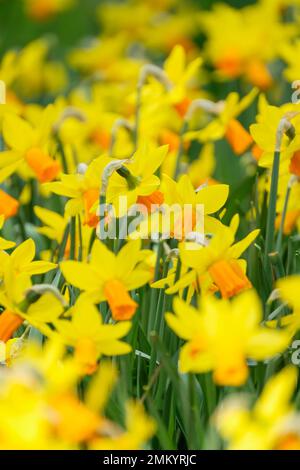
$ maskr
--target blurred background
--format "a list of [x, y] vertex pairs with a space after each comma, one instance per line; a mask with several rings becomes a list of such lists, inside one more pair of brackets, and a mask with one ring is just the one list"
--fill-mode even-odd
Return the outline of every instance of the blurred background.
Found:
[[[69, 9], [42, 21], [31, 19], [26, 11], [26, 1], [22, 0], [0, 0], [0, 56], [10, 47], [21, 47], [42, 35], [49, 34], [54, 34], [57, 39], [56, 54], [62, 54], [66, 48], [73, 46], [83, 37], [99, 34], [101, 26], [95, 13], [95, 9], [104, 2], [100, 0], [78, 0]], [[182, 3], [192, 3], [196, 7], [200, 9], [208, 10], [215, 4], [220, 2], [216, 0], [182, 0]], [[256, 0], [229, 0], [221, 2], [239, 8], [256, 3]], [[105, 1], [105, 4], [109, 3], [120, 4], [125, 3], [121, 0], [117, 2], [112, 0], [109, 2]]]

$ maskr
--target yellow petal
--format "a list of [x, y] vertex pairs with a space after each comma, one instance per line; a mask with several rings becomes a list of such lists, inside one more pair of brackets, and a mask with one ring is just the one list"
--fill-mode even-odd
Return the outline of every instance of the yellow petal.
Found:
[[290, 335], [283, 331], [269, 330], [266, 328], [261, 328], [248, 339], [246, 346], [247, 356], [255, 360], [263, 360], [274, 356], [279, 353], [282, 353], [288, 346], [290, 342]]
[[3, 125], [3, 133], [4, 139], [8, 146], [13, 149], [21, 152], [25, 151], [34, 145], [34, 133], [32, 127], [23, 119], [15, 115], [11, 114], [7, 114], [4, 118]]
[[198, 204], [204, 204], [204, 214], [211, 214], [216, 212], [222, 207], [223, 207], [227, 200], [229, 192], [229, 186], [222, 184], [218, 184], [205, 187], [198, 192], [196, 199]]
[[100, 241], [101, 240], [96, 239], [93, 245], [91, 252], [91, 265], [101, 271], [100, 272], [101, 278], [108, 279], [114, 277], [118, 272], [118, 267], [116, 261], [116, 257], [113, 252], [108, 249], [105, 244]]
[[34, 261], [29, 264], [23, 267], [23, 272], [24, 272], [31, 275], [38, 274], [42, 274], [57, 268], [57, 264], [49, 262], [41, 261]]
[[228, 257], [234, 258], [236, 259], [240, 257], [242, 253], [246, 250], [257, 237], [260, 232], [260, 230], [258, 229], [253, 231], [249, 234], [242, 240], [233, 245], [228, 251]]
[[68, 282], [74, 286], [87, 291], [97, 290], [101, 284], [101, 281], [99, 277], [98, 271], [93, 268], [90, 264], [82, 262], [72, 261], [65, 261], [60, 263], [60, 268], [64, 276]]

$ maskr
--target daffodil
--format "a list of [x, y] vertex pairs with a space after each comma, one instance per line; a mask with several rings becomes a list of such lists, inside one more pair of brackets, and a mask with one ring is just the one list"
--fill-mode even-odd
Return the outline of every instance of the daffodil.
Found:
[[[12, 334], [17, 330], [24, 320], [24, 316], [19, 304], [24, 300], [26, 290], [31, 287], [31, 276], [37, 274], [42, 274], [56, 268], [56, 264], [42, 261], [33, 261], [35, 254], [35, 245], [32, 239], [29, 239], [15, 248], [11, 255], [8, 254], [4, 251], [0, 252], [1, 266], [0, 277], [2, 281], [0, 290], [1, 302], [5, 309], [0, 316], [0, 339], [6, 341], [11, 338]], [[47, 316], [47, 312], [40, 311], [41, 315]], [[54, 310], [57, 312], [56, 306], [58, 305], [54, 304]], [[52, 304], [50, 303], [50, 310]]]
[[140, 241], [138, 240], [128, 242], [120, 251], [117, 255], [112, 252], [99, 240], [95, 240], [92, 249], [89, 263], [72, 261], [65, 261], [60, 263], [60, 267], [67, 281], [87, 293], [88, 298], [95, 302], [107, 300], [113, 316], [114, 320], [129, 320], [134, 314], [138, 305], [130, 296], [128, 291], [139, 288], [148, 282], [151, 277], [151, 271], [141, 264], [141, 258]]
[[102, 174], [105, 167], [112, 159], [104, 155], [92, 161], [88, 167], [84, 167], [84, 170], [73, 175], [66, 174], [62, 174], [59, 181], [45, 184], [44, 187], [54, 193], [63, 196], [70, 198], [65, 207], [65, 214], [70, 217], [77, 215], [83, 215], [83, 222], [91, 227], [96, 227], [99, 220], [95, 210], [93, 210], [95, 204], [99, 198], [100, 195], [101, 181]]
[[238, 93], [234, 92], [230, 93], [224, 102], [217, 104], [217, 116], [212, 119], [203, 129], [194, 131], [192, 130], [185, 133], [184, 138], [186, 141], [190, 141], [194, 139], [204, 142], [218, 140], [225, 137], [231, 146], [233, 150], [237, 155], [241, 155], [250, 147], [253, 142], [252, 138], [248, 131], [244, 128], [237, 118], [244, 110], [248, 108], [256, 96], [257, 94], [257, 89], [253, 89], [244, 97], [240, 100]]
[[69, 9], [76, 2], [73, 0], [24, 0], [25, 4], [26, 10], [29, 16], [34, 19], [40, 21], [46, 20], [58, 13], [65, 10]]
[[[273, 163], [274, 154], [276, 146], [276, 133], [281, 120], [285, 117], [288, 117], [297, 130], [298, 128], [300, 106], [297, 104], [289, 103], [279, 107], [271, 106], [267, 103], [265, 99], [260, 99], [259, 113], [256, 119], [257, 123], [250, 125], [250, 132], [254, 140], [260, 151], [258, 162], [260, 166], [267, 168], [271, 168]], [[299, 137], [296, 132], [295, 138], [291, 140], [291, 138], [285, 134], [281, 140], [280, 155], [281, 163], [287, 162], [292, 165], [292, 172], [296, 174], [300, 174], [299, 163], [297, 153], [300, 147]]]
[[[279, 53], [281, 44], [294, 36], [294, 25], [280, 21], [281, 12], [277, 2], [261, 1], [256, 4], [236, 9], [224, 3], [215, 5], [212, 11], [199, 13], [199, 22], [203, 27], [208, 39], [205, 48], [205, 52], [215, 67], [220, 77], [227, 80], [242, 76], [250, 83], [263, 89], [269, 88], [273, 81], [268, 65]], [[266, 31], [265, 18], [268, 18], [268, 27]]]
[[[165, 174], [162, 179], [162, 184], [160, 189], [162, 193], [166, 211], [156, 211], [139, 226], [138, 233], [142, 235], [151, 228], [151, 232], [164, 234], [166, 229], [170, 236], [182, 240], [191, 232], [197, 232], [204, 237], [204, 233], [214, 233], [222, 223], [211, 215], [215, 213], [223, 207], [228, 197], [229, 191], [229, 186], [219, 184], [200, 187], [196, 192], [188, 176], [186, 175], [181, 176], [178, 182], [176, 182]], [[174, 215], [166, 208], [174, 209]], [[154, 207], [158, 208], [153, 201]]]
[[193, 79], [197, 76], [197, 73], [202, 63], [202, 59], [199, 56], [188, 64], [186, 54], [183, 46], [177, 45], [172, 50], [169, 56], [164, 63], [164, 71], [170, 82], [170, 86], [168, 99], [175, 107], [181, 116], [185, 115], [192, 100], [188, 96], [188, 86]]
[[163, 194], [159, 191], [160, 181], [159, 177], [155, 174], [161, 165], [165, 158], [167, 153], [167, 147], [164, 146], [152, 149], [145, 145], [138, 149], [127, 164], [126, 162], [118, 172], [114, 172], [110, 179], [106, 195], [107, 197], [107, 202], [113, 204], [117, 215], [124, 215], [125, 209], [129, 210], [133, 204], [140, 203], [149, 206], [152, 204], [159, 204], [163, 203]]
[[173, 293], [180, 289], [198, 281], [201, 289], [201, 276], [205, 276], [206, 280], [203, 285], [207, 287], [215, 285], [220, 292], [223, 298], [232, 297], [240, 292], [251, 288], [251, 283], [246, 274], [246, 265], [245, 260], [239, 259], [242, 254], [256, 238], [259, 234], [259, 230], [255, 230], [249, 233], [245, 238], [234, 244], [235, 235], [239, 222], [239, 217], [233, 217], [230, 227], [220, 226], [214, 237], [209, 241], [207, 241], [207, 246], [202, 246], [187, 242], [180, 244], [180, 256], [183, 264], [191, 270], [186, 274], [173, 286], [168, 289], [166, 293]]
[[60, 166], [59, 162], [50, 157], [47, 148], [51, 134], [53, 110], [51, 105], [44, 110], [39, 126], [34, 128], [25, 120], [15, 115], [9, 113], [5, 115], [3, 125], [3, 137], [9, 149], [1, 153], [1, 168], [8, 170], [7, 176], [15, 172], [24, 162], [40, 182], [50, 181], [56, 178], [60, 172]]
[[61, 62], [49, 60], [49, 54], [51, 46], [51, 41], [47, 38], [41, 37], [30, 42], [17, 52], [15, 67], [16, 74], [13, 85], [13, 89], [17, 91], [17, 96], [27, 99], [34, 99], [41, 96], [41, 94], [46, 93], [54, 94], [59, 93], [65, 89], [68, 81], [65, 67]]
[[175, 314], [166, 313], [166, 320], [169, 326], [178, 336], [187, 341], [181, 349], [179, 359], [179, 368], [182, 373], [190, 372], [201, 373], [213, 371], [214, 380], [218, 385], [241, 386], [246, 382], [249, 372], [247, 362], [247, 358], [261, 361], [282, 352], [287, 348], [290, 338], [287, 333], [270, 329], [260, 325], [262, 318], [262, 310], [257, 296], [254, 291], [248, 291], [236, 297], [233, 301], [219, 300], [211, 296], [202, 298], [199, 311], [177, 298], [173, 301]]
[[127, 321], [116, 324], [103, 324], [102, 318], [100, 313], [86, 296], [78, 299], [75, 305], [66, 314], [71, 316], [71, 320], [66, 319], [56, 320], [55, 326], [61, 340], [67, 345], [75, 348], [75, 357], [81, 365], [84, 373], [93, 373], [97, 367], [97, 361], [102, 354], [111, 356], [129, 353], [131, 349], [131, 346], [119, 340], [123, 337], [130, 331], [131, 323]]
[[220, 433], [227, 443], [228, 449], [233, 450], [300, 450], [300, 436], [299, 415], [292, 404], [291, 399], [297, 384], [297, 370], [292, 366], [287, 366], [276, 375], [270, 378], [263, 390], [261, 394], [252, 407], [248, 404], [246, 399], [238, 396], [227, 399], [220, 407], [215, 416], [215, 423]]

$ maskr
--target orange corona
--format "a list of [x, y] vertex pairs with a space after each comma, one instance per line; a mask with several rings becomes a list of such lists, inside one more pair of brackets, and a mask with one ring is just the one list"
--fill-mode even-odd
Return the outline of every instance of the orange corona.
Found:
[[14, 198], [2, 190], [0, 188], [0, 214], [4, 215], [5, 219], [12, 217], [17, 214], [19, 207], [19, 202]]
[[223, 298], [229, 298], [243, 291], [252, 287], [251, 283], [247, 277], [244, 273], [236, 260], [220, 260], [212, 265], [209, 269], [209, 273], [211, 276], [214, 282], [218, 287], [221, 293]]
[[235, 119], [231, 119], [228, 125], [225, 136], [227, 140], [231, 146], [234, 152], [238, 155], [242, 154], [249, 148], [253, 141], [252, 137], [240, 123], [240, 122]]
[[0, 316], [0, 340], [6, 342], [10, 339], [15, 331], [20, 327], [23, 322], [23, 319], [18, 315], [8, 310], [5, 310]]
[[130, 296], [124, 286], [120, 281], [116, 280], [112, 280], [105, 283], [104, 292], [108, 302], [110, 308], [112, 312], [112, 315], [115, 320], [128, 320], [132, 318], [136, 310], [138, 305]]
[[37, 177], [41, 183], [52, 181], [59, 173], [61, 168], [59, 162], [51, 158], [48, 154], [44, 152], [39, 148], [33, 148], [28, 150], [25, 157], [26, 161]]

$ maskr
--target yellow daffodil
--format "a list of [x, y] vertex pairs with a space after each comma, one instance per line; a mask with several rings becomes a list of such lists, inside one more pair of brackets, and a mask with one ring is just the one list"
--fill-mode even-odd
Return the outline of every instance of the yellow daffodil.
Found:
[[234, 244], [235, 233], [238, 227], [239, 221], [239, 217], [234, 217], [230, 227], [220, 226], [216, 234], [211, 240], [207, 242], [207, 246], [202, 246], [185, 243], [180, 244], [180, 256], [183, 264], [191, 270], [185, 275], [173, 286], [167, 290], [167, 293], [173, 293], [182, 288], [198, 281], [201, 288], [201, 276], [208, 276], [209, 282], [205, 282], [206, 287], [215, 285], [220, 292], [223, 298], [231, 297], [244, 290], [251, 288], [251, 283], [245, 273], [246, 269], [245, 260], [238, 259], [259, 234], [259, 230], [255, 230], [250, 233], [242, 240]]
[[234, 92], [230, 93], [224, 102], [219, 103], [217, 115], [204, 129], [193, 131], [188, 131], [184, 137], [187, 142], [194, 139], [204, 142], [221, 139], [224, 135], [234, 151], [237, 155], [241, 155], [250, 147], [253, 142], [252, 138], [248, 131], [244, 128], [237, 118], [244, 110], [248, 108], [256, 96], [257, 94], [257, 89], [254, 89], [247, 95], [240, 100], [238, 93]]
[[83, 216], [83, 222], [91, 227], [96, 227], [99, 220], [95, 210], [93, 208], [100, 195], [101, 181], [102, 173], [105, 167], [111, 160], [110, 158], [104, 155], [92, 161], [89, 166], [84, 168], [84, 170], [73, 175], [66, 174], [62, 174], [59, 181], [43, 185], [45, 188], [56, 194], [70, 198], [65, 207], [66, 216], [74, 216], [79, 214]]
[[146, 206], [163, 203], [163, 195], [158, 189], [160, 185], [160, 179], [155, 174], [161, 165], [165, 158], [167, 153], [167, 147], [164, 146], [153, 149], [143, 145], [133, 156], [131, 160], [122, 167], [119, 172], [114, 172], [109, 181], [107, 192], [107, 202], [113, 204], [116, 210], [116, 215], [124, 215], [124, 209], [129, 210], [132, 205], [136, 203], [140, 203]]
[[[276, 145], [276, 133], [281, 120], [286, 116], [296, 128], [298, 128], [300, 105], [290, 103], [277, 107], [268, 105], [265, 99], [261, 99], [260, 102], [259, 113], [256, 119], [256, 123], [250, 126], [250, 132], [259, 150], [259, 155], [258, 162], [261, 167], [271, 168], [273, 162]], [[299, 137], [296, 132], [296, 137], [292, 140], [285, 134], [281, 140], [280, 155], [281, 163], [288, 161], [293, 167], [292, 169], [294, 174], [300, 174], [299, 161], [297, 152], [300, 148], [300, 144]]]
[[100, 241], [96, 240], [93, 245], [89, 263], [70, 261], [65, 261], [59, 264], [65, 277], [68, 282], [86, 292], [87, 296], [95, 302], [107, 300], [113, 316], [114, 320], [129, 320], [134, 314], [138, 304], [129, 296], [128, 291], [135, 289], [147, 283], [151, 277], [151, 272], [143, 266], [140, 266], [140, 241], [138, 240], [128, 242], [120, 251], [117, 255], [112, 252]]
[[211, 215], [215, 213], [223, 207], [228, 197], [229, 190], [229, 186], [219, 184], [200, 187], [196, 193], [188, 175], [182, 175], [177, 183], [165, 174], [162, 180], [161, 190], [164, 203], [170, 208], [174, 207], [174, 214], [169, 221], [170, 214], [168, 210], [155, 212], [139, 226], [138, 233], [144, 236], [146, 230], [151, 230], [154, 234], [159, 233], [163, 234], [168, 229], [170, 236], [180, 240], [185, 238], [189, 232], [197, 232], [204, 237], [204, 233], [214, 233], [222, 223]]
[[233, 450], [300, 450], [300, 436], [299, 415], [292, 404], [291, 399], [297, 384], [297, 369], [291, 366], [287, 366], [276, 375], [270, 378], [259, 397], [251, 408], [243, 397], [236, 397], [227, 399], [220, 407], [215, 416], [215, 423], [220, 433], [228, 444], [228, 449]]
[[172, 50], [169, 56], [164, 63], [164, 71], [170, 81], [169, 100], [175, 107], [181, 116], [185, 115], [192, 100], [187, 95], [187, 89], [190, 82], [196, 77], [198, 70], [202, 63], [202, 59], [198, 57], [188, 64], [186, 62], [187, 60], [185, 51], [182, 45], [177, 45]]
[[1, 168], [5, 168], [11, 173], [15, 172], [21, 164], [26, 164], [41, 183], [42, 182], [50, 181], [56, 178], [60, 171], [60, 166], [59, 162], [50, 157], [48, 151], [47, 147], [51, 133], [53, 110], [51, 105], [44, 110], [39, 126], [34, 128], [25, 120], [15, 115], [11, 114], [5, 115], [3, 125], [3, 136], [9, 150], [1, 152]]
[[97, 367], [97, 361], [102, 354], [111, 356], [129, 353], [131, 349], [131, 346], [119, 340], [123, 337], [130, 331], [131, 323], [127, 321], [116, 324], [103, 324], [102, 318], [100, 313], [87, 297], [79, 297], [76, 303], [66, 315], [71, 314], [71, 320], [56, 320], [55, 325], [58, 335], [66, 345], [75, 347], [75, 357], [81, 365], [83, 372], [89, 374], [95, 371]]
[[23, 323], [24, 318], [19, 315], [20, 312], [17, 307], [24, 299], [25, 295], [25, 291], [31, 287], [31, 276], [37, 274], [43, 274], [57, 267], [54, 263], [39, 261], [32, 261], [35, 256], [35, 245], [32, 239], [29, 239], [18, 246], [17, 246], [10, 256], [5, 251], [0, 252], [1, 264], [0, 276], [2, 281], [0, 290], [1, 302], [5, 309], [0, 316], [0, 339], [3, 341], [10, 339], [13, 332]]
[[75, 4], [75, 0], [24, 0], [25, 4], [26, 10], [29, 16], [35, 20], [41, 21], [46, 20], [58, 13], [59, 13], [70, 8]]
[[260, 361], [273, 356], [284, 351], [289, 343], [289, 335], [284, 332], [272, 330], [260, 325], [262, 318], [262, 311], [257, 295], [253, 290], [237, 296], [233, 301], [219, 300], [211, 296], [203, 298], [199, 310], [186, 304], [181, 299], [174, 299], [174, 315], [169, 312], [166, 316], [166, 320], [171, 329], [180, 337], [187, 341], [180, 351], [179, 364], [180, 371], [184, 373], [188, 372], [201, 373], [213, 371], [214, 380], [218, 385], [238, 386], [243, 385], [246, 381], [249, 373], [246, 359], [249, 358]]
[[[286, 23], [280, 21], [280, 10], [275, 2], [261, 1], [253, 5], [237, 9], [223, 3], [215, 5], [211, 12], [200, 13], [199, 21], [208, 37], [206, 48], [206, 53], [221, 77], [227, 79], [232, 79], [243, 75], [248, 82], [263, 89], [269, 88], [273, 81], [268, 65], [278, 54], [281, 44], [293, 36], [294, 32], [294, 25]], [[266, 31], [265, 18], [268, 18], [268, 27]]]

